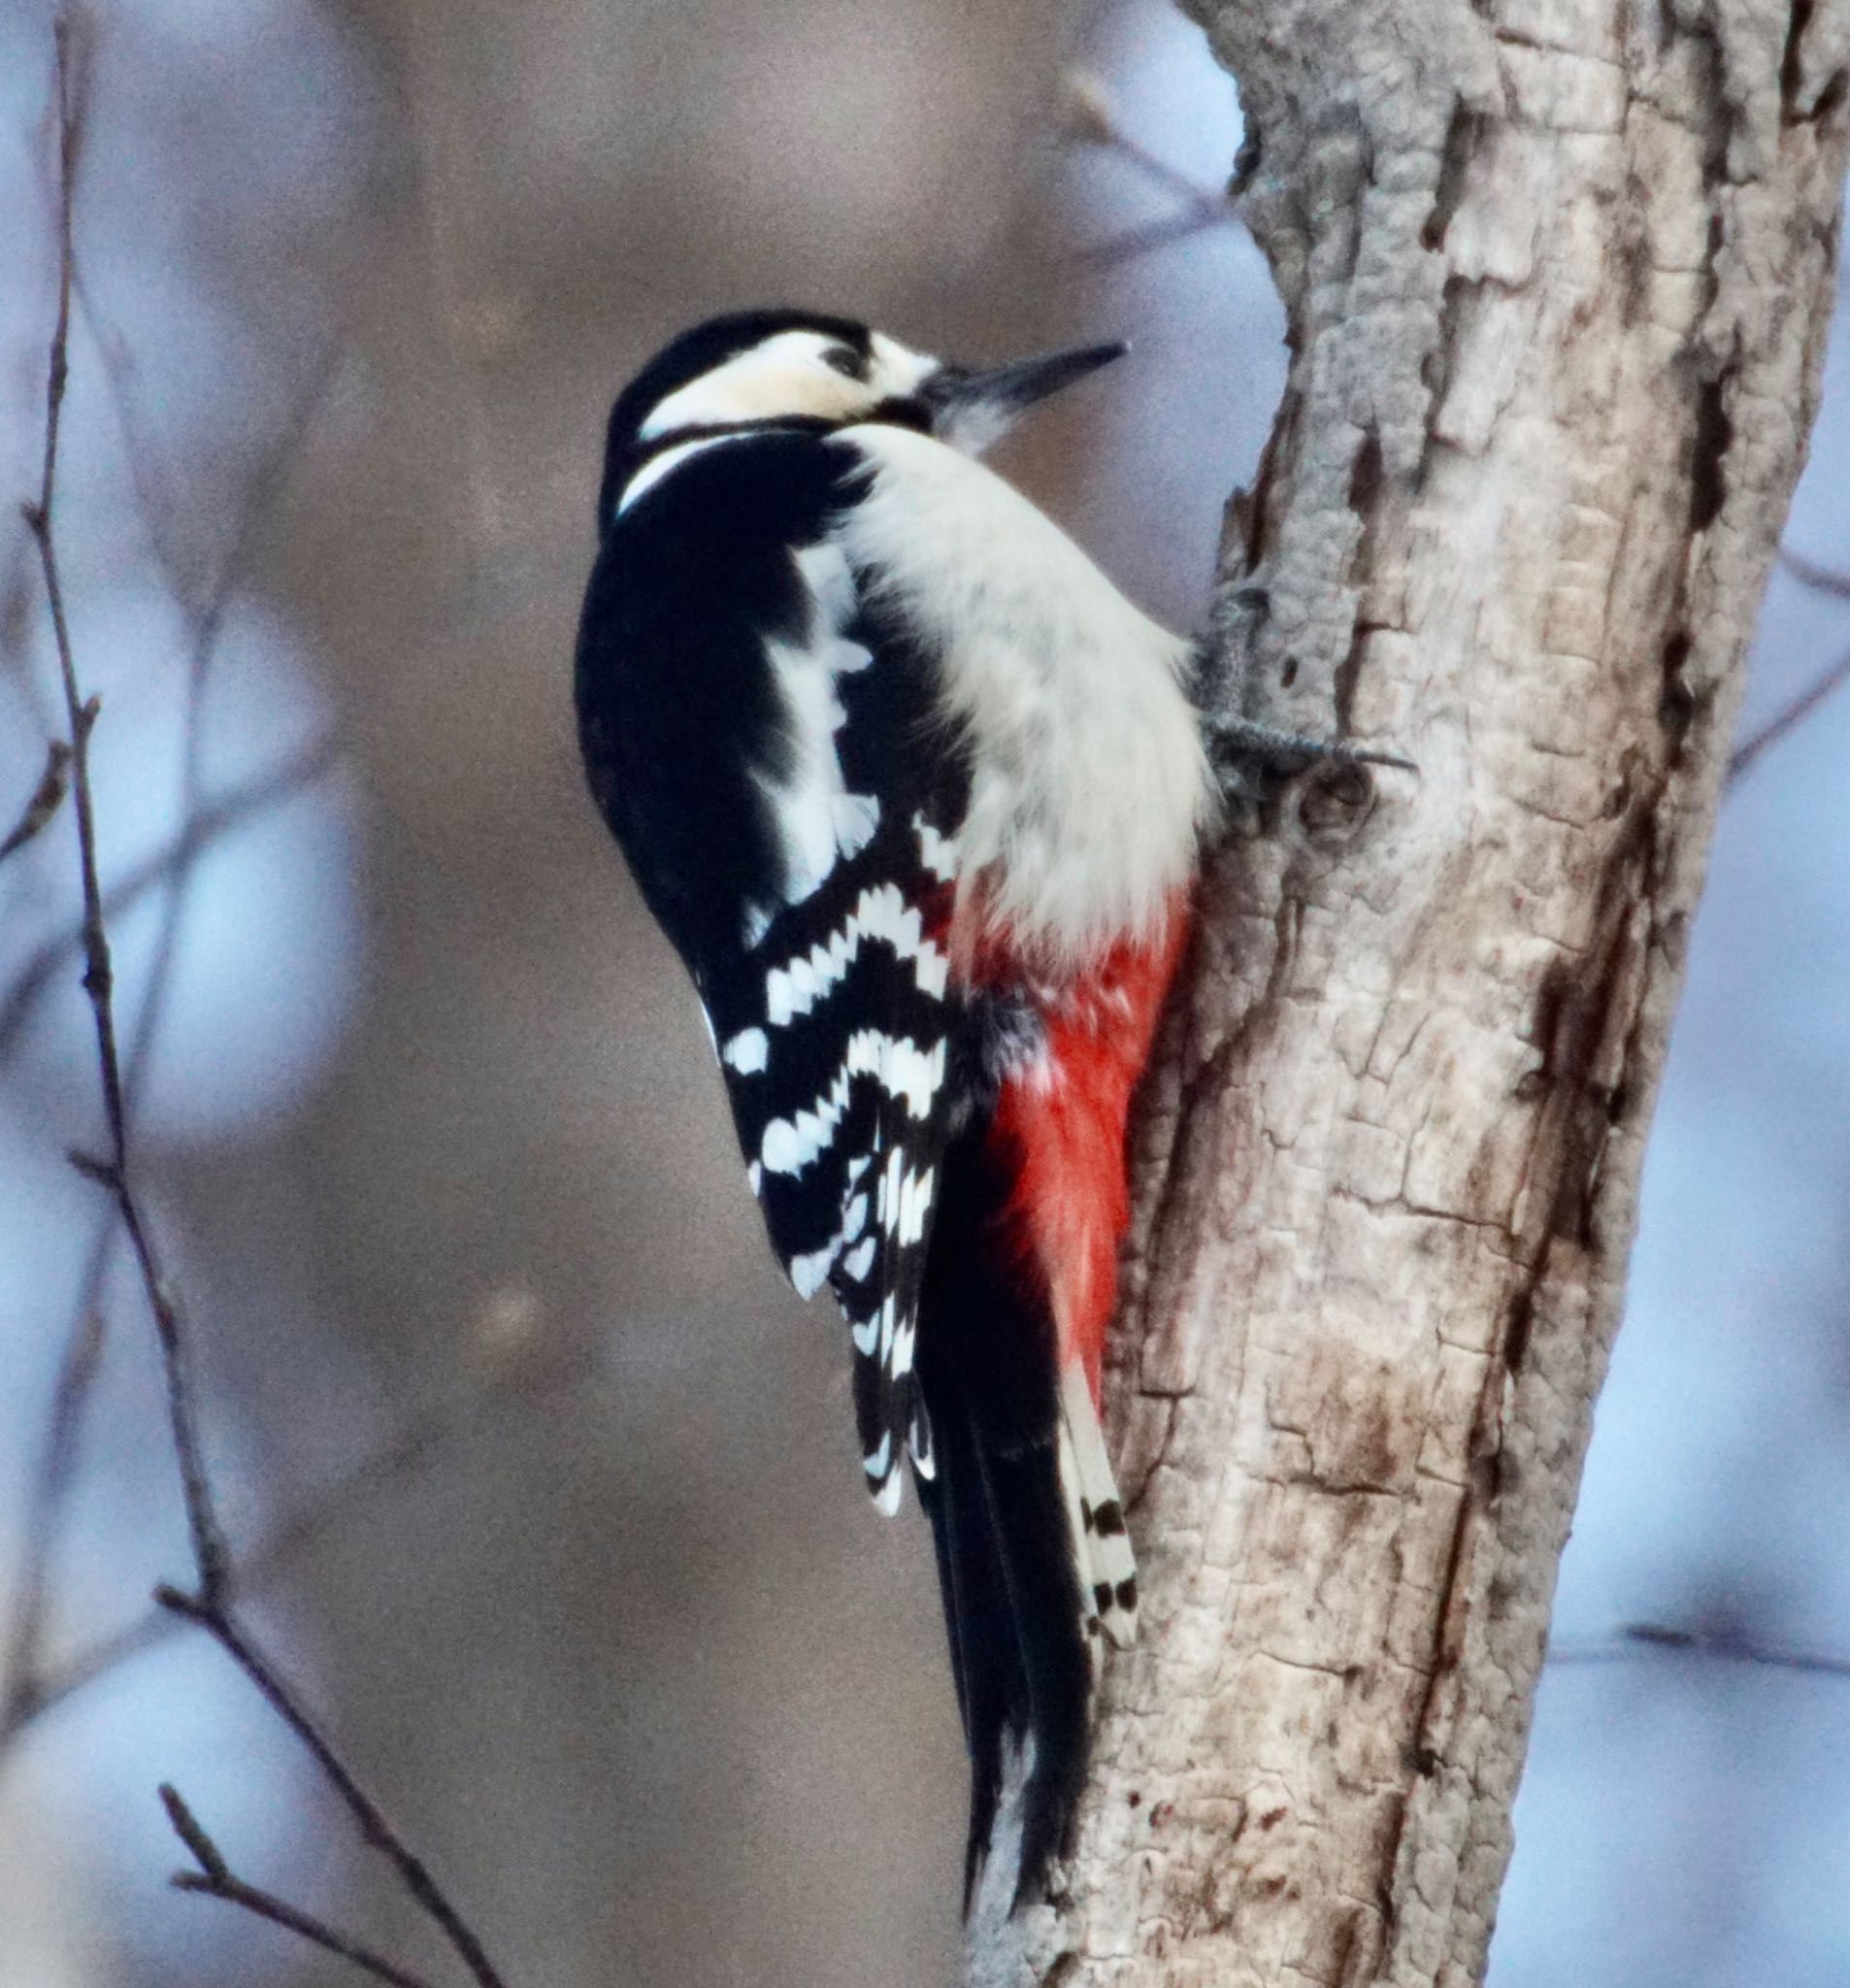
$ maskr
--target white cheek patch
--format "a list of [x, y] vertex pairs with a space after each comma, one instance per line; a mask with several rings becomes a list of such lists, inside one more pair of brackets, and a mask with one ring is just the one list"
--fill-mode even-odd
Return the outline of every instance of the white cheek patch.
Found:
[[795, 415], [847, 420], [873, 404], [868, 386], [832, 369], [822, 356], [840, 343], [817, 332], [794, 330], [776, 334], [683, 385], [658, 403], [638, 430], [641, 439], [647, 440], [686, 427], [717, 427]]

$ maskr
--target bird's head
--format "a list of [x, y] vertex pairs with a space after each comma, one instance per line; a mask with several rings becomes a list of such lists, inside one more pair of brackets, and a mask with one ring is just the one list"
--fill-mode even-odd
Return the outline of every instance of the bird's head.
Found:
[[756, 426], [797, 425], [831, 428], [873, 420], [909, 426], [975, 455], [999, 439], [1026, 408], [1122, 354], [1128, 348], [1115, 343], [1066, 349], [986, 369], [946, 363], [855, 321], [790, 311], [758, 311], [715, 317], [680, 335], [656, 355], [618, 396], [610, 420], [604, 516], [614, 494], [648, 458], [676, 444]]

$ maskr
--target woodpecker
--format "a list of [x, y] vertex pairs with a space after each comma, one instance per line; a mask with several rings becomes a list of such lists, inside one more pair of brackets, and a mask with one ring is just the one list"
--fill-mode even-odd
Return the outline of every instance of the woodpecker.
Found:
[[578, 635], [575, 692], [587, 782], [651, 911], [686, 964], [706, 1012], [749, 1176], [776, 1252], [801, 1295], [830, 1288], [848, 1323], [862, 1467], [876, 1505], [894, 1510], [908, 1468], [934, 1531], [951, 1661], [973, 1770], [965, 1900], [1006, 1839], [1014, 1905], [1037, 1898], [1067, 1840], [1083, 1774], [1102, 1647], [1131, 1642], [1137, 1615], [1136, 1571], [1099, 1419], [1101, 1356], [1128, 1213], [1126, 1118], [1187, 933], [1199, 846], [1217, 808], [1211, 738], [1191, 695], [1193, 648], [1136, 609], [1060, 528], [976, 458], [1028, 407], [1120, 355], [1105, 344], [982, 370], [944, 363], [856, 322], [784, 310], [717, 317], [677, 338], [618, 395], [610, 418], [595, 558]]

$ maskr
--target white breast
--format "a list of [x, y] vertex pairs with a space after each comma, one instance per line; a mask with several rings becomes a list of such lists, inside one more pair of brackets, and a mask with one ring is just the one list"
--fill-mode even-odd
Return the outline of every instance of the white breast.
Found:
[[945, 707], [973, 743], [974, 779], [969, 812], [958, 838], [960, 873], [984, 878], [990, 910], [1019, 941], [1071, 967], [1120, 937], [1150, 931], [1194, 868], [1199, 836], [1214, 802], [1197, 716], [1181, 685], [1188, 646], [1139, 612], [1053, 522], [984, 466], [915, 431], [871, 423], [842, 432], [867, 461], [872, 480], [840, 527], [840, 542], [867, 584], [871, 575], [942, 659]]

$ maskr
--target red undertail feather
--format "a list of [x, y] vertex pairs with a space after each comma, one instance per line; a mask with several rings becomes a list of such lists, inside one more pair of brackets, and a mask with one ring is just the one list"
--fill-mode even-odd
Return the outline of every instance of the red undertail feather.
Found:
[[1018, 1167], [1010, 1211], [1045, 1280], [1055, 1313], [1062, 1368], [1080, 1361], [1095, 1407], [1099, 1403], [1104, 1341], [1115, 1301], [1117, 1256], [1130, 1216], [1125, 1132], [1133, 1091], [1148, 1060], [1160, 1014], [1188, 933], [1187, 905], [1179, 897], [1170, 908], [1157, 938], [1118, 944], [1044, 1015], [1045, 1057], [1003, 1084], [994, 1130], [1013, 1149]]

